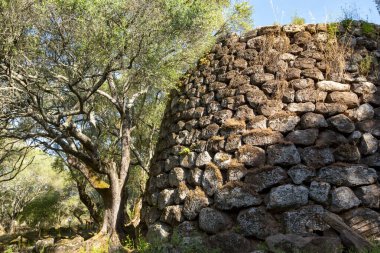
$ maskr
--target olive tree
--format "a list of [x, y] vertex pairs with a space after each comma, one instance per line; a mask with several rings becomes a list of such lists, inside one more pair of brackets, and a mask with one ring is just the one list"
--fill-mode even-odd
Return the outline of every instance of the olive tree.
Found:
[[[103, 203], [103, 219], [99, 234], [110, 239], [111, 249], [120, 247], [120, 241], [124, 236], [124, 206], [126, 198], [125, 187], [130, 168], [135, 161], [144, 171], [148, 169], [149, 157], [136, 147], [134, 132], [143, 122], [142, 104], [150, 102], [153, 94], [163, 97], [165, 91], [172, 88], [178, 78], [213, 42], [216, 34], [222, 33], [230, 27], [243, 29], [250, 13], [244, 4], [227, 15], [229, 1], [223, 0], [202, 1], [198, 0], [49, 0], [42, 1], [25, 0], [5, 0], [0, 2], [0, 97], [0, 138], [10, 138], [24, 141], [33, 146], [37, 146], [49, 153], [58, 155], [72, 168], [79, 172], [100, 195]], [[239, 18], [239, 13], [245, 14], [243, 18]]]

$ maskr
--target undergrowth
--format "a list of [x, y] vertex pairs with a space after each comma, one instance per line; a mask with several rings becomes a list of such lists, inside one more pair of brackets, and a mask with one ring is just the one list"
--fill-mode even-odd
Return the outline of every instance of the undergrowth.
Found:
[[192, 237], [187, 240], [180, 236], [178, 232], [174, 231], [169, 242], [164, 242], [161, 240], [156, 240], [152, 242], [148, 242], [141, 234], [134, 240], [127, 236], [126, 242], [124, 247], [127, 252], [136, 253], [164, 253], [174, 251], [172, 252], [189, 253], [217, 253], [221, 252], [217, 249], [210, 249], [204, 245], [200, 237]]

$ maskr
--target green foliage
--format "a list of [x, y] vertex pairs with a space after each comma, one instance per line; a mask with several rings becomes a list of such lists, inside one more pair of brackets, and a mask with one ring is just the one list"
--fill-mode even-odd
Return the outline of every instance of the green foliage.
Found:
[[131, 251], [144, 252], [149, 252], [151, 246], [139, 232], [138, 235], [136, 239], [134, 240], [127, 236], [126, 240], [124, 244], [124, 248], [127, 250]]
[[40, 223], [45, 226], [50, 224], [54, 224], [57, 219], [58, 219], [59, 209], [60, 206], [58, 204], [61, 196], [59, 191], [50, 190], [45, 193], [37, 197], [30, 203], [26, 205], [21, 215], [21, 220], [26, 221], [29, 225], [34, 226]]
[[176, 252], [187, 253], [195, 253], [193, 252], [202, 253], [218, 253], [221, 251], [218, 249], [211, 249], [205, 246], [202, 241], [201, 237], [186, 238], [190, 240], [185, 240], [180, 236], [176, 230], [174, 230], [169, 242], [164, 242], [160, 240], [155, 241], [149, 244], [140, 234], [134, 241], [128, 237], [127, 238], [126, 243], [124, 248], [129, 251], [141, 253], [163, 253], [172, 250]]
[[27, 155], [30, 150], [24, 142], [11, 139], [0, 139], [0, 182], [7, 181], [12, 179], [16, 176], [23, 170], [27, 168], [33, 160], [33, 156]]
[[245, 2], [237, 2], [232, 8], [232, 10], [229, 19], [227, 19], [227, 31], [229, 32], [233, 31], [238, 32], [242, 32], [246, 31], [251, 30], [253, 26], [253, 22], [252, 18], [253, 8], [248, 2], [244, 1]]
[[380, 253], [380, 241], [377, 241], [373, 243], [374, 247], [367, 251], [366, 253]]
[[372, 68], [371, 68], [374, 62], [374, 57], [370, 55], [366, 55], [359, 63], [359, 73], [362, 75], [367, 76], [370, 72]]
[[133, 221], [137, 218], [140, 217], [140, 213], [142, 205], [142, 197], [145, 191], [146, 183], [148, 179], [148, 173], [139, 166], [133, 166], [130, 170], [130, 174], [127, 183], [126, 189], [128, 196], [124, 209], [126, 214], [127, 214], [128, 220], [127, 222]]
[[181, 152], [180, 150], [179, 155], [186, 155], [190, 153], [191, 151], [191, 149], [187, 147], [182, 147]]
[[[6, 227], [10, 228], [13, 221], [25, 222], [29, 226], [51, 227], [57, 225], [68, 225], [60, 222], [65, 222], [69, 217], [75, 225], [73, 214], [74, 210], [79, 209], [86, 210], [80, 203], [75, 187], [64, 172], [59, 173], [51, 167], [54, 163], [54, 158], [47, 155], [38, 150], [32, 150], [28, 155], [27, 159], [34, 157], [33, 161], [27, 170], [20, 172], [15, 179], [0, 183], [0, 204], [3, 208], [0, 211], [0, 221]], [[12, 214], [10, 219], [8, 214]]]
[[13, 248], [12, 247], [8, 247], [4, 252], [5, 253], [14, 253]]
[[374, 25], [365, 21], [362, 21], [361, 23], [361, 27], [363, 34], [369, 37], [373, 36], [376, 30]]
[[329, 38], [330, 41], [336, 39], [337, 33], [339, 29], [339, 23], [329, 23], [327, 26], [327, 31]]
[[352, 27], [353, 20], [351, 19], [345, 19], [340, 22], [345, 30], [350, 31]]
[[301, 17], [296, 14], [292, 17], [291, 24], [300, 25], [301, 25], [305, 24], [305, 19]]

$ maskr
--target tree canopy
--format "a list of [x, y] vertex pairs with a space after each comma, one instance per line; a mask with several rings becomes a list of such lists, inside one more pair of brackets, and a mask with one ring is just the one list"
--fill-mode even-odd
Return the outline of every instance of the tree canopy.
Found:
[[196, 0], [48, 0], [44, 1], [26, 0], [7, 0], [0, 3], [0, 100], [2, 107], [0, 113], [0, 137], [20, 140], [58, 156], [72, 169], [80, 172], [102, 198], [104, 206], [104, 218], [101, 233], [111, 235], [111, 241], [118, 242], [117, 235], [122, 234], [123, 216], [122, 211], [126, 194], [124, 189], [130, 166], [136, 163], [146, 170], [151, 156], [151, 145], [146, 149], [138, 141], [141, 134], [145, 135], [145, 143], [152, 143], [154, 132], [141, 130], [141, 125], [145, 125], [154, 131], [158, 124], [149, 124], [147, 108], [154, 108], [165, 96], [165, 91], [174, 87], [179, 77], [215, 41], [215, 36], [233, 30], [240, 31], [247, 28], [250, 20], [250, 7], [244, 3], [231, 7], [229, 1], [223, 0], [200, 1]]

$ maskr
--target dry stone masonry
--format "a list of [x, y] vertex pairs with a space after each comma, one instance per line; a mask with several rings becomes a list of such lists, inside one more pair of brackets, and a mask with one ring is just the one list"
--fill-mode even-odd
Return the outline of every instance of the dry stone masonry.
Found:
[[144, 216], [148, 229], [148, 237], [164, 239], [177, 232], [184, 240], [201, 239], [225, 252], [252, 252], [259, 241], [265, 241], [270, 249], [281, 247], [287, 252], [298, 249], [308, 252], [341, 252], [341, 237], [321, 218], [326, 211], [336, 213], [353, 229], [367, 238], [380, 238], [380, 188], [379, 184], [380, 162], [379, 142], [380, 138], [380, 27], [374, 25], [370, 33], [361, 29], [361, 22], [355, 22], [348, 27], [332, 25], [293, 25], [264, 27], [250, 32], [241, 37], [234, 35], [220, 40], [206, 56], [200, 60], [198, 66], [186, 76], [180, 91], [173, 93], [171, 103], [167, 108], [148, 186], [147, 205]]

